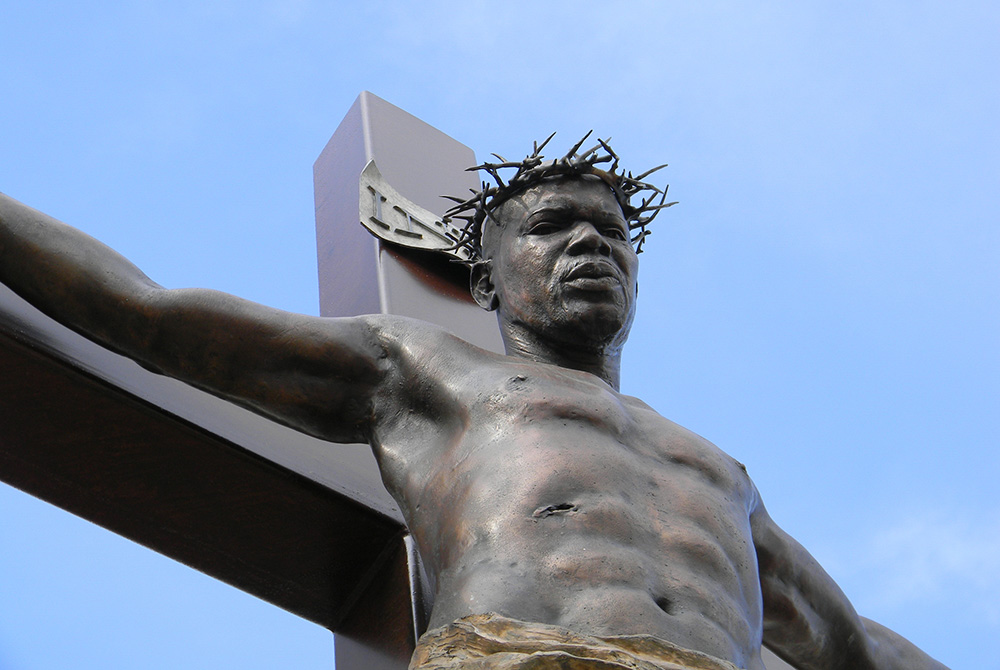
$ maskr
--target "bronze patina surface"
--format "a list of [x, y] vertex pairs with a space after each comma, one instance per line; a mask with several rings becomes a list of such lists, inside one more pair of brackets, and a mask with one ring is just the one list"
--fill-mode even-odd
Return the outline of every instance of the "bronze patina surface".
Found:
[[892, 632], [858, 616], [839, 588], [805, 550], [773, 523], [744, 467], [709, 442], [662, 417], [640, 400], [619, 393], [620, 356], [634, 316], [638, 261], [621, 200], [599, 176], [547, 176], [496, 204], [482, 233], [481, 260], [473, 265], [472, 290], [479, 305], [497, 312], [507, 355], [486, 352], [430, 324], [390, 315], [327, 319], [285, 313], [210, 290], [164, 290], [108, 247], [42, 214], [0, 195], [0, 280], [51, 317], [154, 370], [187, 382], [329, 442], [370, 442], [388, 489], [398, 503], [419, 548], [435, 597], [430, 628], [439, 628], [468, 617], [493, 614], [595, 637], [646, 636], [744, 668], [760, 670], [762, 641], [799, 668], [943, 668]]

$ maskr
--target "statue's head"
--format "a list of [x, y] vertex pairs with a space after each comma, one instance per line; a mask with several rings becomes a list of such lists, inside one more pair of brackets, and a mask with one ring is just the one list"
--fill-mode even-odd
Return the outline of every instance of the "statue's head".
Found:
[[[509, 161], [495, 154], [500, 163], [484, 163], [468, 170], [488, 172], [496, 184], [482, 183], [482, 188], [466, 199], [450, 196], [445, 196], [458, 203], [447, 212], [447, 219], [461, 219], [465, 221], [464, 233], [457, 246], [465, 248], [469, 253], [468, 264], [473, 265], [483, 260], [483, 237], [491, 223], [499, 223], [493, 214], [504, 202], [536, 185], [556, 177], [593, 176], [604, 182], [614, 195], [628, 224], [629, 238], [637, 253], [641, 253], [644, 241], [649, 232], [647, 228], [660, 210], [677, 203], [665, 203], [667, 187], [661, 189], [642, 180], [667, 165], [660, 165], [633, 177], [632, 173], [619, 172], [619, 158], [605, 140], [599, 140], [597, 145], [585, 151], [579, 151], [591, 133], [589, 132], [561, 158], [546, 161], [541, 152], [555, 134], [550, 135], [542, 144], [534, 143], [533, 152], [521, 161]], [[597, 166], [610, 163], [606, 170]]]
[[[633, 177], [616, 174], [617, 158], [603, 142], [592, 150], [577, 154], [583, 139], [562, 159], [545, 163], [539, 153], [544, 144], [522, 162], [480, 166], [496, 178], [498, 186], [486, 187], [451, 211], [452, 216], [468, 212], [465, 245], [475, 254], [471, 266], [473, 296], [485, 309], [497, 309], [504, 332], [530, 333], [561, 345], [591, 348], [620, 347], [625, 341], [634, 316], [638, 259], [647, 225], [664, 205], [664, 192]], [[498, 175], [499, 169], [517, 167], [517, 173], [506, 182]], [[631, 204], [631, 197], [644, 190], [651, 193], [637, 206]], [[598, 169], [594, 164], [614, 161], [609, 171]]]

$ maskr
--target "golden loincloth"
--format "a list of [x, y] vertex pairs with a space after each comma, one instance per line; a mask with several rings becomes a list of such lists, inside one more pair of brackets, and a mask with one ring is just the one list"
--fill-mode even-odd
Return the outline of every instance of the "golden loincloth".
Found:
[[411, 670], [738, 670], [735, 665], [700, 652], [688, 650], [647, 635], [600, 637], [581, 635], [558, 626], [523, 622], [491, 613], [466, 617], [451, 624], [428, 632], [421, 637], [410, 663]]

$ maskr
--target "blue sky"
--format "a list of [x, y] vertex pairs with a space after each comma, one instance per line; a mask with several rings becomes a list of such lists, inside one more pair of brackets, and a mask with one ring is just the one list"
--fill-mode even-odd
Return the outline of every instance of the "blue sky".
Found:
[[[814, 553], [864, 614], [895, 629], [953, 668], [998, 667], [991, 643], [1000, 633], [1000, 454], [1000, 227], [1000, 85], [1000, 11], [990, 2], [590, 2], [334, 3], [311, 0], [37, 3], [0, 3], [0, 191], [89, 232], [122, 252], [164, 286], [211, 286], [284, 309], [317, 312], [311, 165], [361, 89], [368, 89], [473, 147], [479, 154], [521, 155], [555, 129], [560, 149], [592, 127], [637, 171], [668, 161], [662, 177], [680, 204], [659, 218], [642, 259], [639, 315], [625, 359], [622, 388], [746, 462], [774, 519]], [[123, 668], [330, 668], [333, 650], [329, 633], [4, 486], [0, 490], [0, 669]]]

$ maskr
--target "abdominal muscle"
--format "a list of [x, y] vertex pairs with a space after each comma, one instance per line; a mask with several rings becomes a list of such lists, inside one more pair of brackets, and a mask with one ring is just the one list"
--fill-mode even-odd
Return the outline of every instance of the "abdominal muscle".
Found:
[[[646, 634], [746, 666], [760, 645], [760, 608], [756, 569], [747, 531], [732, 530], [747, 527], [744, 508], [742, 521], [728, 518], [741, 513], [716, 486], [703, 483], [700, 476], [653, 461], [614, 445], [572, 439], [553, 444], [553, 432], [541, 430], [549, 441], [524, 443], [534, 432], [521, 430], [516, 441], [501, 440], [461, 461], [461, 465], [448, 473], [451, 486], [437, 517], [443, 521], [433, 539], [413, 527], [423, 555], [440, 559], [427, 561], [438, 588], [430, 628], [445, 625], [465, 616], [490, 612], [525, 621], [559, 625], [578, 633], [601, 636]], [[424, 547], [433, 542], [437, 552]]]

